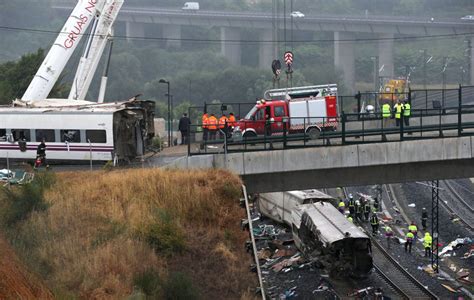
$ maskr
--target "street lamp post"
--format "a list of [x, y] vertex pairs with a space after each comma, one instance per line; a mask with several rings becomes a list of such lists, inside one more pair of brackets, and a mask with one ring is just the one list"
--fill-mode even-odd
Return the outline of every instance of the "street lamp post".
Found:
[[160, 79], [159, 82], [159, 83], [163, 83], [167, 84], [167, 92], [166, 96], [168, 97], [168, 147], [171, 147], [171, 109], [170, 86], [170, 82], [164, 79]]

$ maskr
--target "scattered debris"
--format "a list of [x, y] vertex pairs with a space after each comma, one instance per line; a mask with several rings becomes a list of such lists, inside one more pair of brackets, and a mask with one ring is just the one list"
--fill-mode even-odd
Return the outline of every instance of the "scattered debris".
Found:
[[295, 249], [277, 249], [273, 255], [272, 258], [280, 257], [291, 256], [295, 254], [296, 254], [297, 250]]
[[454, 264], [452, 264], [448, 267], [454, 272], [456, 272], [457, 268]]
[[264, 248], [266, 249], [261, 249], [261, 250], [257, 252], [257, 255], [258, 259], [262, 259], [265, 260], [269, 259], [272, 255], [272, 251], [268, 248]]
[[463, 255], [462, 259], [466, 259], [471, 257], [474, 256], [474, 246], [471, 246], [470, 250]]
[[455, 240], [449, 243], [448, 246], [444, 247], [440, 253], [439, 252], [439, 256], [446, 256], [447, 252], [453, 251], [454, 250], [465, 244], [469, 244], [473, 242], [472, 241], [471, 238], [467, 237], [465, 238], [458, 238]]
[[397, 208], [399, 207], [393, 206], [393, 210], [398, 213], [400, 213], [400, 210]]
[[416, 207], [416, 204], [414, 203], [410, 203], [409, 205], [408, 203], [408, 207], [412, 207], [412, 208]]
[[435, 273], [435, 272], [431, 265], [429, 265], [425, 267], [424, 266], [423, 271], [429, 274], [430, 275], [434, 275]]
[[368, 296], [371, 291], [374, 290], [374, 287], [367, 287], [363, 289], [360, 289], [348, 295], [349, 297], [353, 297]]
[[451, 292], [456, 293], [456, 290], [451, 287], [450, 286], [445, 284], [441, 284], [442, 286]]

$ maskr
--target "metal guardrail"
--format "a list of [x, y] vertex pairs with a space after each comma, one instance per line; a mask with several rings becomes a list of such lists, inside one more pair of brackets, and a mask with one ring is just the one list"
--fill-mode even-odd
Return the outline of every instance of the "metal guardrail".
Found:
[[[188, 155], [195, 155], [213, 153], [224, 153], [298, 148], [309, 147], [324, 147], [328, 146], [386, 142], [468, 136], [474, 135], [474, 105], [465, 105], [459, 108], [434, 109], [412, 109], [408, 127], [402, 117], [397, 127], [395, 119], [383, 118], [380, 113], [342, 113], [335, 124], [332, 119], [314, 117], [308, 118], [286, 118], [271, 124], [272, 128], [268, 129], [268, 125], [263, 120], [252, 122], [252, 128], [258, 123], [257, 134], [246, 130], [246, 123], [242, 123], [240, 130], [244, 134], [240, 136], [229, 128], [221, 129], [228, 134], [225, 144], [224, 134], [219, 134], [219, 129], [205, 132], [200, 125], [190, 125], [189, 132], [191, 136], [191, 142], [188, 146]], [[300, 126], [291, 126], [296, 123]], [[311, 130], [317, 128], [322, 130]]]

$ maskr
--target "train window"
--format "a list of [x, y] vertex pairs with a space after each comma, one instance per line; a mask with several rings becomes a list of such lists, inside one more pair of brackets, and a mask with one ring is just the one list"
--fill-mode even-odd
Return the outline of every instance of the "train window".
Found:
[[0, 141], [6, 141], [7, 138], [6, 133], [6, 129], [0, 129]]
[[28, 129], [11, 129], [11, 132], [14, 139], [14, 141], [27, 141], [27, 142], [31, 141], [30, 130]]
[[61, 138], [61, 142], [75, 143], [79, 143], [81, 142], [80, 137], [80, 131], [78, 130], [72, 130], [68, 129], [70, 130], [61, 130], [60, 133]]
[[92, 143], [105, 143], [107, 142], [106, 135], [106, 131], [104, 130], [86, 130], [86, 139]]
[[51, 129], [36, 129], [36, 142], [41, 142], [44, 138], [45, 142], [55, 142], [55, 131]]

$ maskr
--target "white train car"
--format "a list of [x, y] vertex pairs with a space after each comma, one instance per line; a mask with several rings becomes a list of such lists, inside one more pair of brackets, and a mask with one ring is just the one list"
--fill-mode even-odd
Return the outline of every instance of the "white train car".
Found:
[[336, 205], [336, 199], [318, 190], [311, 190], [293, 191], [285, 192], [261, 193], [258, 198], [258, 205], [260, 213], [278, 222], [283, 222], [290, 226], [292, 225], [292, 218], [291, 220], [292, 211], [299, 205], [312, 203], [320, 201], [329, 202], [334, 205]]
[[49, 99], [26, 104], [20, 101], [14, 101], [14, 105], [0, 107], [0, 158], [5, 158], [25, 160], [35, 160], [38, 144], [44, 139], [47, 148], [46, 155], [48, 161], [79, 161], [90, 160], [99, 161], [122, 160], [129, 161], [144, 154], [146, 149], [154, 135], [153, 119], [154, 111], [154, 102], [132, 99], [128, 101], [120, 102], [99, 104], [86, 101], [73, 101]]

